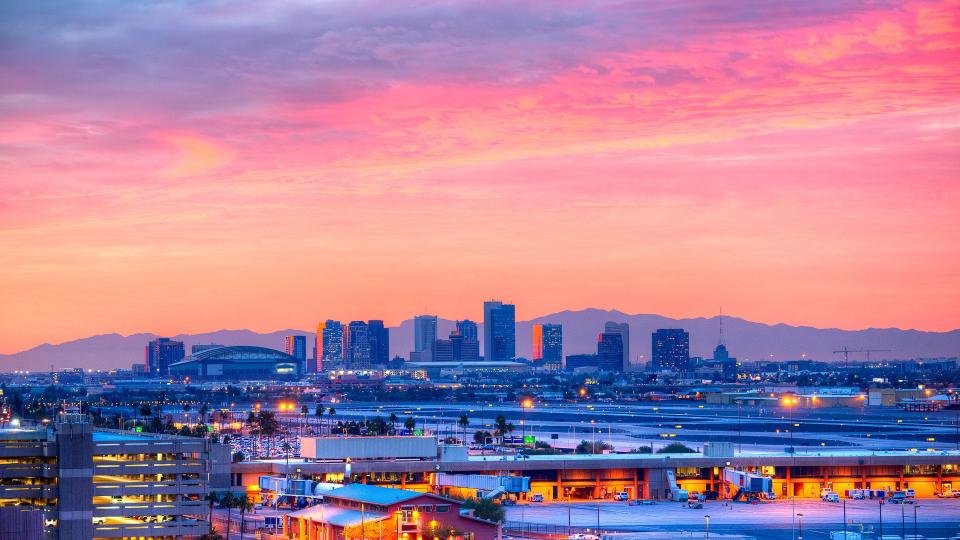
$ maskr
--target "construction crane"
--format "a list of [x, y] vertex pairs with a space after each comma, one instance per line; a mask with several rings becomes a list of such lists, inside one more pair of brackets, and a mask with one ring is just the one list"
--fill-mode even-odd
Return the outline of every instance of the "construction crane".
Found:
[[869, 362], [871, 352], [891, 352], [891, 349], [848, 349], [847, 347], [843, 347], [843, 349], [839, 350], [831, 351], [835, 354], [844, 354], [844, 365], [847, 366], [849, 359], [849, 353], [866, 353], [866, 361]]

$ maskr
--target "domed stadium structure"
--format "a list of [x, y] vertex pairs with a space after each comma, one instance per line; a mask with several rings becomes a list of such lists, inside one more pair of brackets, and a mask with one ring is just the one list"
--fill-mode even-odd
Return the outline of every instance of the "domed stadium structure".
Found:
[[294, 357], [278, 350], [256, 346], [223, 346], [203, 350], [170, 365], [170, 377], [182, 379], [188, 377], [195, 380], [211, 379], [224, 380], [235, 380], [293, 378], [299, 375], [299, 361]]

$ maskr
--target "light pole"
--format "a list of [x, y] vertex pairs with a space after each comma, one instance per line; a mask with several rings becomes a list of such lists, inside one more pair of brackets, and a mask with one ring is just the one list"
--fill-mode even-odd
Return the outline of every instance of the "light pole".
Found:
[[533, 407], [533, 400], [527, 398], [522, 401], [521, 405], [522, 411], [522, 418], [521, 423], [523, 427], [522, 430], [522, 435], [523, 439], [522, 443], [525, 447], [526, 443], [526, 425], [525, 420], [527, 408], [528, 409]]
[[803, 514], [798, 512], [797, 516], [798, 524], [798, 540], [802, 540], [802, 520]]
[[917, 517], [917, 510], [918, 504], [915, 503], [913, 506], [914, 508], [914, 534], [913, 532], [914, 540], [918, 538]]
[[705, 515], [705, 528], [706, 534], [705, 536], [706, 540], [709, 540], [709, 523], [710, 517], [709, 515]]
[[905, 502], [903, 501], [902, 500], [900, 504], [901, 508], [901, 537], [905, 539]]
[[843, 502], [843, 524], [844, 540], [847, 540], [847, 529], [846, 506], [846, 499], [843, 499], [842, 504]]
[[883, 531], [882, 510], [884, 502], [883, 500], [879, 500], [878, 502], [879, 512], [879, 537], [882, 538], [883, 536]]

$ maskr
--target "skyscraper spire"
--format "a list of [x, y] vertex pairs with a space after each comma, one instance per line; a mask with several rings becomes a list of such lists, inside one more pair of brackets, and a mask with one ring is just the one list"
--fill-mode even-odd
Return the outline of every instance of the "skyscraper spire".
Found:
[[719, 321], [719, 345], [725, 345], [723, 334], [723, 316], [722, 307], [720, 308]]

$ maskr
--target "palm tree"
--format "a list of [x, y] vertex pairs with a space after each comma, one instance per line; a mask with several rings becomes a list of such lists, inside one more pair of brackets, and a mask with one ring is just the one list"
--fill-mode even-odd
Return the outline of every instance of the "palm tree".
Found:
[[494, 433], [500, 438], [501, 445], [504, 443], [504, 437], [510, 434], [515, 430], [515, 426], [511, 423], [506, 421], [505, 417], [502, 415], [498, 415], [495, 420], [495, 429]]
[[333, 407], [329, 407], [327, 410], [328, 418], [329, 416], [330, 426], [329, 432], [332, 436], [333, 431], [332, 428], [332, 421], [333, 417], [336, 413], [336, 411]]
[[389, 417], [389, 421], [391, 428], [391, 432], [395, 434], [395, 426], [399, 419], [395, 413], [391, 413]]
[[244, 519], [245, 513], [253, 508], [253, 504], [249, 499], [247, 495], [242, 495], [235, 500], [236, 507], [240, 509], [240, 536], [241, 540], [242, 540], [243, 536], [243, 531]]
[[466, 413], [463, 413], [458, 420], [458, 425], [462, 428], [463, 432], [463, 440], [465, 446], [466, 444], [466, 433], [469, 426], [469, 419]]
[[414, 431], [416, 426], [416, 422], [415, 418], [411, 416], [407, 418], [404, 422], [404, 427], [412, 432]]
[[301, 439], [303, 436], [303, 431], [304, 427], [303, 425], [305, 422], [306, 416], [309, 412], [308, 406], [305, 404], [301, 406], [301, 413], [299, 421], [299, 435]]
[[200, 416], [200, 423], [206, 424], [206, 418], [209, 411], [209, 405], [205, 402], [201, 404], [198, 412]]
[[220, 504], [221, 508], [225, 508], [227, 511], [226, 539], [229, 540], [231, 531], [232, 510], [235, 506], [237, 500], [231, 492], [227, 491], [220, 499]]
[[213, 509], [214, 505], [220, 501], [220, 497], [218, 493], [214, 491], [212, 491], [205, 495], [204, 499], [208, 502], [209, 508], [208, 518], [209, 520], [209, 535], [212, 537], [214, 533], [213, 524]]
[[322, 423], [322, 419], [324, 411], [322, 405], [317, 404], [315, 410], [314, 415], [317, 420], [317, 431], [320, 432], [320, 427]]
[[284, 452], [286, 457], [286, 468], [285, 470], [286, 476], [289, 476], [289, 464], [290, 452], [292, 448], [288, 441], [281, 444], [281, 448]]

